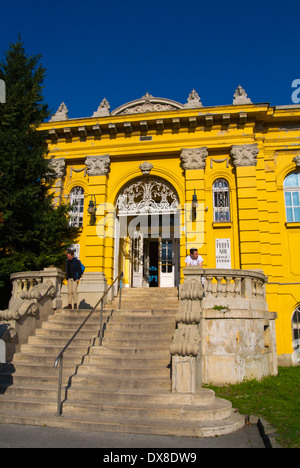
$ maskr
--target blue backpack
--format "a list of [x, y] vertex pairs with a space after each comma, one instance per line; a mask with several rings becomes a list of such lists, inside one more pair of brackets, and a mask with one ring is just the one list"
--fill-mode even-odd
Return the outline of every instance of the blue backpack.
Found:
[[85, 267], [79, 259], [78, 260], [80, 264], [81, 268], [82, 275], [84, 273], [85, 269]]
[[79, 259], [77, 259], [80, 265], [81, 269], [81, 270], [82, 276], [85, 270], [85, 267]]

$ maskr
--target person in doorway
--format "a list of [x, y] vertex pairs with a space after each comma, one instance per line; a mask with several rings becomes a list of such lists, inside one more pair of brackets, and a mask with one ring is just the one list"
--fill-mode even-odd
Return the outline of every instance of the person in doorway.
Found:
[[66, 267], [66, 277], [68, 284], [68, 309], [73, 309], [71, 308], [77, 309], [78, 297], [77, 289], [82, 273], [81, 265], [78, 259], [74, 256], [74, 252], [72, 250], [68, 250], [67, 254]]
[[190, 255], [187, 256], [185, 260], [186, 265], [189, 266], [200, 266], [202, 269], [203, 267], [203, 259], [200, 254], [199, 256], [198, 249], [194, 248], [191, 248], [190, 251]]

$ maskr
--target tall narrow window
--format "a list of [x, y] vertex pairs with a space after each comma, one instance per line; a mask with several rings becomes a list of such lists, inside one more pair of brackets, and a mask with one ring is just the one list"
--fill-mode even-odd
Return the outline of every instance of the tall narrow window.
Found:
[[217, 179], [213, 185], [213, 193], [214, 215], [214, 222], [230, 222], [230, 203], [229, 190], [229, 186], [228, 182], [224, 179]]
[[294, 311], [292, 317], [292, 333], [293, 347], [295, 351], [299, 349], [300, 345], [300, 306], [298, 306]]
[[285, 178], [284, 183], [285, 209], [286, 207], [286, 222], [300, 222], [300, 173], [295, 172], [290, 174]]
[[69, 214], [70, 216], [70, 226], [77, 227], [82, 227], [83, 223], [84, 201], [84, 191], [82, 187], [78, 186], [72, 189], [70, 193], [69, 200], [71, 208], [71, 210]]

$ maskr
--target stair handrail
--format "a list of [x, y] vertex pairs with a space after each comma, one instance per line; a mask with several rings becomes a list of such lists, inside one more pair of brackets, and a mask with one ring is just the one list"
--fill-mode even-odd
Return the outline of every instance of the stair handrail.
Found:
[[62, 382], [63, 360], [63, 355], [79, 332], [92, 315], [101, 302], [100, 320], [99, 339], [99, 344], [102, 345], [102, 335], [103, 313], [103, 302], [105, 297], [109, 292], [117, 281], [119, 281], [119, 310], [121, 307], [121, 298], [122, 284], [123, 272], [121, 272], [114, 280], [107, 290], [103, 293], [101, 297], [97, 303], [90, 312], [64, 347], [60, 352], [55, 360], [54, 367], [57, 368], [59, 362], [60, 363], [59, 370], [58, 390], [57, 405], [57, 416], [60, 416], [62, 414], [61, 395]]

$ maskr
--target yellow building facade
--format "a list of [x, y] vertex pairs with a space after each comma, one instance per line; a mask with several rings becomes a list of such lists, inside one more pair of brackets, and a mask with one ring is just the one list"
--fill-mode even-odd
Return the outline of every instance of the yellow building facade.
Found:
[[56, 172], [55, 203], [70, 203], [72, 207], [72, 223], [81, 229], [75, 249], [87, 271], [104, 273], [108, 285], [123, 270], [125, 287], [175, 287], [182, 282], [185, 259], [192, 247], [197, 248], [204, 261], [203, 268], [261, 270], [269, 277], [266, 287], [269, 310], [278, 314], [276, 322], [277, 350], [282, 362], [291, 363], [299, 335], [300, 293], [300, 106], [281, 106], [273, 107], [268, 104], [253, 104], [239, 85], [231, 105], [208, 107], [203, 106], [197, 93], [193, 90], [184, 105], [172, 100], [152, 97], [149, 93], [112, 111], [105, 98], [92, 117], [69, 120], [66, 106], [62, 104], [50, 121], [40, 127], [49, 133], [48, 143], [49, 157]]

